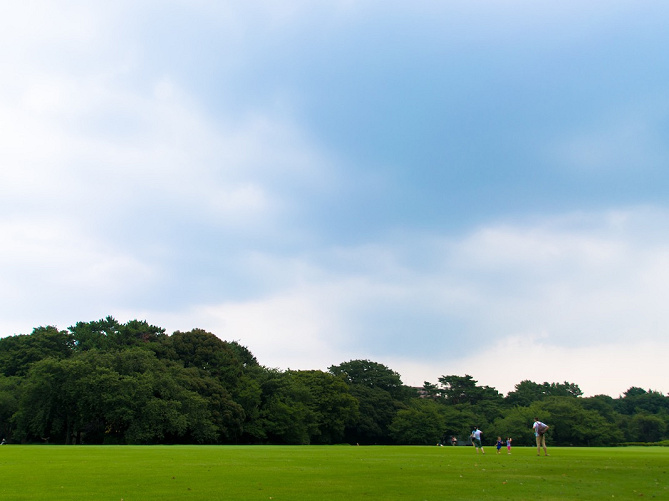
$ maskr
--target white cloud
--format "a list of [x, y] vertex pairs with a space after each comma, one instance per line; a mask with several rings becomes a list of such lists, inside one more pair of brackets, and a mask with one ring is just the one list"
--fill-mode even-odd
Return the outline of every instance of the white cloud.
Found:
[[168, 77], [160, 77], [152, 84], [153, 92], [145, 93], [122, 85], [115, 76], [125, 71], [122, 60], [114, 71], [109, 65], [104, 72], [75, 76], [44, 70], [39, 77], [28, 81], [19, 95], [0, 98], [0, 147], [3, 153], [0, 183], [4, 196], [2, 203], [26, 214], [47, 206], [52, 210], [61, 210], [73, 217], [89, 219], [91, 230], [111, 221], [116, 224], [129, 215], [151, 213], [158, 207], [170, 207], [171, 212], [219, 227], [272, 231], [276, 219], [297, 205], [292, 191], [307, 187], [316, 191], [323, 189], [331, 178], [327, 161], [307, 143], [289, 118], [272, 115], [272, 111], [250, 112], [232, 120], [212, 119], [198, 102]]
[[[489, 304], [486, 310], [488, 320], [480, 323], [482, 330], [506, 329], [508, 333], [525, 332], [533, 326], [545, 329], [551, 338], [578, 346], [599, 345], [606, 342], [620, 342], [632, 336], [648, 339], [658, 334], [658, 327], [666, 321], [657, 300], [669, 294], [669, 284], [666, 279], [669, 268], [667, 249], [669, 242], [656, 240], [655, 228], [649, 227], [646, 218], [657, 220], [666, 219], [666, 213], [641, 210], [629, 210], [626, 224], [620, 227], [621, 217], [604, 214], [596, 224], [587, 228], [555, 226], [497, 229], [497, 235], [485, 229], [483, 241], [475, 236], [473, 241], [481, 244], [482, 252], [490, 257], [472, 271], [489, 273], [482, 299]], [[471, 249], [471, 242], [467, 242], [464, 249], [469, 255], [476, 255]], [[505, 279], [497, 281], [497, 275], [502, 275]]]
[[390, 366], [401, 374], [405, 384], [420, 386], [426, 381], [437, 383], [440, 376], [454, 374], [460, 375], [469, 374], [480, 384], [494, 387], [503, 394], [513, 391], [516, 384], [524, 380], [530, 380], [537, 383], [549, 382], [568, 382], [578, 384], [585, 396], [605, 394], [616, 398], [632, 386], [663, 392], [668, 392], [665, 358], [669, 351], [669, 343], [663, 339], [639, 341], [633, 338], [625, 342], [608, 343], [592, 347], [578, 347], [558, 346], [547, 343], [541, 337], [527, 335], [501, 339], [492, 346], [484, 347], [463, 358], [446, 354], [441, 362], [411, 360], [403, 357], [392, 357], [389, 361]]
[[0, 310], [7, 321], [2, 323], [2, 335], [30, 332], [34, 326], [57, 324], [61, 328], [76, 322], [71, 315], [81, 311], [99, 311], [104, 314], [105, 308], [136, 297], [158, 280], [157, 271], [151, 263], [145, 262], [122, 250], [91, 238], [76, 223], [46, 216], [38, 220], [16, 218], [0, 220], [0, 232], [3, 236], [0, 249]]
[[[527, 378], [572, 380], [585, 388], [597, 388], [596, 372], [583, 369], [585, 359], [602, 375], [609, 359], [618, 361], [626, 341], [634, 339], [627, 362], [632, 376], [648, 344], [665, 335], [664, 299], [669, 295], [669, 241], [663, 231], [668, 217], [664, 210], [644, 207], [479, 226], [460, 236], [396, 229], [392, 237], [373, 237], [357, 246], [319, 247], [341, 235], [316, 234], [303, 222], [324, 207], [308, 205], [322, 195], [331, 197], [345, 181], [360, 182], [369, 166], [347, 166], [348, 180], [337, 174], [335, 162], [319, 148], [291, 110], [290, 89], [273, 88], [263, 102], [230, 106], [237, 96], [226, 94], [227, 79], [235, 79], [234, 69], [262, 66], [266, 59], [247, 61], [275, 45], [290, 54], [290, 46], [304, 45], [305, 36], [339, 29], [348, 22], [383, 21], [382, 37], [396, 24], [369, 11], [388, 7], [344, 1], [316, 7], [304, 1], [265, 3], [151, 2], [134, 3], [28, 2], [3, 5], [0, 20], [1, 64], [7, 71], [0, 73], [0, 229], [6, 237], [0, 246], [3, 308], [2, 334], [13, 333], [23, 321], [23, 333], [42, 323], [73, 323], [114, 313], [121, 321], [138, 317], [171, 330], [201, 327], [248, 345], [265, 365], [297, 368], [324, 367], [352, 358], [371, 358], [394, 366], [409, 380], [427, 371], [426, 380], [459, 370], [497, 387]], [[440, 18], [434, 12], [456, 12], [447, 19], [475, 38], [493, 41], [514, 33], [524, 42], [551, 27], [548, 44], [574, 39], [570, 20], [579, 18], [580, 37], [598, 36], [635, 3], [617, 1], [596, 31], [587, 20], [602, 7], [573, 2], [543, 10], [526, 2], [463, 2], [440, 7], [425, 3], [409, 9], [421, 28]], [[656, 134], [666, 117], [666, 104], [617, 111], [600, 123], [554, 143], [563, 163], [596, 175], [611, 168], [658, 167], [666, 151]], [[220, 37], [202, 65], [217, 61], [219, 92], [207, 102], [168, 59], [199, 57], [198, 21], [206, 17]], [[165, 60], [155, 64], [143, 31], [169, 27], [174, 19], [192, 50], [186, 54], [159, 53]], [[496, 362], [496, 352], [510, 350], [523, 359], [547, 359], [540, 370], [530, 365], [523, 377]], [[482, 357], [469, 358], [466, 349], [472, 343], [480, 343]], [[394, 214], [382, 222], [375, 235], [392, 230]], [[437, 23], [439, 34], [463, 41]], [[178, 7], [193, 15], [181, 24]], [[522, 15], [503, 16], [511, 10], [523, 10]], [[410, 228], [409, 211], [401, 216]], [[168, 10], [159, 20], [151, 14]]]
[[[457, 241], [407, 235], [402, 241], [348, 249], [337, 248], [332, 254], [288, 259], [259, 255], [252, 260], [255, 270], [274, 285], [266, 296], [191, 307], [182, 313], [148, 313], [146, 317], [163, 319], [168, 329], [201, 327], [249, 346], [262, 364], [284, 368], [324, 368], [354, 358], [368, 358], [385, 363], [402, 375], [406, 383], [419, 385], [445, 374], [467, 374], [506, 393], [522, 380], [578, 383], [587, 394], [606, 393], [615, 396], [633, 385], [662, 390], [663, 361], [667, 352], [664, 298], [669, 297], [669, 241], [647, 232], [667, 217], [665, 212], [644, 207], [609, 213], [572, 215], [548, 220], [481, 228]], [[433, 256], [420, 264], [407, 258], [420, 246], [420, 254]], [[399, 334], [393, 331], [392, 320], [400, 318]]]
[[[234, 301], [212, 305], [198, 305], [179, 312], [143, 312], [140, 317], [149, 318], [152, 323], [169, 327], [170, 331], [203, 328], [226, 340], [236, 340], [248, 347], [263, 365], [285, 369], [324, 369], [336, 362], [342, 341], [343, 319], [338, 308], [336, 297], [337, 292], [332, 293], [327, 287], [306, 287], [285, 291], [278, 295], [249, 301]], [[123, 317], [134, 318], [135, 312], [122, 312]]]
[[[2, 255], [3, 312], [10, 317], [3, 324], [2, 335], [26, 331], [46, 323], [66, 324], [123, 310], [133, 301], [141, 308], [155, 301], [151, 298], [169, 294], [162, 288], [174, 286], [173, 295], [184, 295], [179, 278], [196, 267], [218, 267], [218, 260], [232, 259], [214, 247], [201, 250], [214, 263], [181, 256], [197, 246], [189, 238], [229, 240], [241, 247], [243, 238], [273, 238], [280, 230], [287, 239], [292, 230], [278, 222], [300, 207], [295, 194], [302, 190], [319, 192], [332, 180], [329, 163], [290, 120], [290, 115], [258, 108], [230, 117], [213, 116], [170, 75], [142, 75], [130, 39], [118, 39], [119, 51], [107, 58], [107, 39], [97, 31], [105, 12], [85, 9], [80, 13], [94, 29], [81, 27], [70, 35], [87, 47], [82, 54], [71, 52], [72, 60], [61, 66], [41, 56], [53, 37], [64, 45], [70, 39], [59, 35], [69, 25], [39, 28], [49, 20], [40, 14], [32, 21], [30, 10], [10, 13], [24, 24], [37, 23], [26, 32], [39, 31], [38, 41], [26, 41], [21, 29], [0, 35], [8, 47], [21, 46], [22, 56], [13, 58], [3, 51], [7, 69], [0, 77], [0, 105], [0, 226], [5, 237], [0, 248]], [[97, 53], [105, 61], [87, 64]], [[174, 269], [185, 261], [188, 269]], [[130, 86], [128, 74], [137, 80]]]

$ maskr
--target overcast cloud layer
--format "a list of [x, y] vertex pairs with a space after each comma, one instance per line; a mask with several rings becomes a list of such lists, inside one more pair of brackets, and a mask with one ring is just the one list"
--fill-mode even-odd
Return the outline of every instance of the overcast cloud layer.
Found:
[[255, 2], [127, 1], [3, 2], [0, 11], [0, 245], [0, 335], [24, 334], [41, 325], [67, 326], [112, 315], [122, 322], [137, 318], [173, 331], [200, 327], [248, 346], [263, 365], [287, 369], [320, 369], [359, 357], [390, 365], [407, 384], [420, 385], [446, 374], [466, 374], [505, 393], [522, 380], [578, 383], [585, 393], [617, 396], [631, 386], [669, 392], [667, 299], [669, 292], [669, 111], [668, 4], [658, 1], [555, 2], [474, 0], [445, 2], [308, 1]]

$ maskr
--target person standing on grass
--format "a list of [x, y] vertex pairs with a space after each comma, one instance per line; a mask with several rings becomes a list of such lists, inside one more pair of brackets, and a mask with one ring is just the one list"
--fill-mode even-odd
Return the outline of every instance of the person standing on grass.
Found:
[[535, 417], [535, 421], [533, 426], [533, 430], [535, 434], [537, 447], [537, 455], [539, 456], [541, 453], [542, 446], [544, 451], [545, 456], [550, 456], [547, 452], [545, 440], [545, 434], [549, 426], [544, 423], [540, 421], [538, 417]]
[[476, 426], [471, 435], [473, 444], [476, 448], [476, 452], [478, 453], [480, 449], [483, 454], [485, 453], [482, 445], [481, 438], [482, 431], [477, 427]]
[[502, 439], [499, 435], [496, 444], [497, 454], [500, 454], [500, 450], [501, 450], [503, 444]]
[[508, 437], [506, 441], [507, 450], [507, 454], [511, 454], [511, 450], [512, 438], [510, 437]]

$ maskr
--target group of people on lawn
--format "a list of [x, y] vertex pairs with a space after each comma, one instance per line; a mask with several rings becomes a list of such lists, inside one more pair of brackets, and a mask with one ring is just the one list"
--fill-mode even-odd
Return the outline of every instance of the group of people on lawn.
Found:
[[[543, 447], [544, 455], [548, 456], [545, 440], [545, 434], [549, 427], [549, 426], [540, 421], [538, 417], [535, 417], [534, 423], [532, 428], [536, 438], [537, 450], [537, 455], [541, 455], [541, 450]], [[477, 427], [475, 427], [471, 434], [472, 442], [478, 454], [480, 448], [481, 453], [485, 453], [481, 440], [482, 431]], [[498, 455], [504, 445], [501, 437], [497, 437], [496, 447]], [[512, 438], [508, 437], [506, 440], [507, 453], [511, 455], [511, 450]]]

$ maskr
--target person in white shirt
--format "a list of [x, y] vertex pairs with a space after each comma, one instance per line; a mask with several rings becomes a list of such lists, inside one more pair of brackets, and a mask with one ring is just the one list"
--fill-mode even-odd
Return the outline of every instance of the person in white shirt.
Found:
[[479, 448], [484, 455], [484, 450], [481, 441], [481, 434], [482, 434], [481, 430], [477, 427], [475, 427], [475, 428], [471, 435], [473, 444], [476, 448], [476, 452], [479, 453]]
[[545, 433], [549, 427], [544, 423], [540, 421], [538, 417], [535, 417], [535, 421], [533, 425], [533, 430], [535, 434], [537, 447], [537, 455], [541, 455], [541, 448], [543, 447], [544, 452], [545, 456], [550, 456], [547, 452], [545, 440]]

